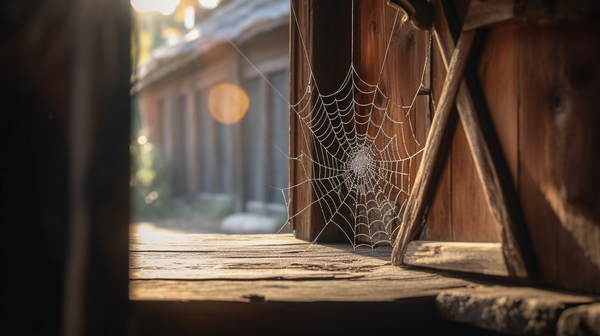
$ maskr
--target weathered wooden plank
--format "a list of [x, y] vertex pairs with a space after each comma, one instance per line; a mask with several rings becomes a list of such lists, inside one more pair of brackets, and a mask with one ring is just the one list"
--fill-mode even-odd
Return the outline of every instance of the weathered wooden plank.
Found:
[[[445, 241], [452, 240], [452, 182], [451, 175], [452, 153], [452, 146], [448, 145], [446, 152], [446, 156], [427, 214], [427, 236], [423, 239], [432, 240]], [[432, 46], [432, 95], [434, 108], [439, 101], [447, 71], [449, 60], [445, 59], [445, 55], [441, 53], [440, 42], [447, 40], [440, 37], [440, 34], [448, 34], [451, 41], [452, 36], [444, 15], [435, 15]], [[432, 0], [435, 12], [444, 10], [440, 0]], [[448, 127], [453, 130], [456, 121], [450, 120]], [[432, 117], [435, 112], [435, 108], [432, 111]], [[457, 115], [456, 111], [451, 114]], [[453, 43], [450, 48], [454, 47]], [[447, 140], [450, 141], [451, 137]]]
[[520, 27], [519, 35], [520, 83], [520, 117], [519, 136], [521, 195], [522, 208], [532, 236], [532, 243], [539, 260], [543, 282], [556, 287], [593, 293], [600, 293], [600, 200], [600, 179], [598, 173], [600, 169], [600, 133], [596, 130], [600, 123], [599, 116], [600, 97], [597, 93], [600, 88], [600, 64], [597, 60], [600, 47], [600, 23], [596, 21], [544, 26], [529, 25]]
[[483, 43], [482, 53], [478, 60], [477, 72], [482, 94], [501, 146], [503, 155], [506, 161], [515, 189], [518, 190], [519, 171], [518, 150], [519, 75], [518, 48], [518, 25], [510, 25], [491, 29], [487, 34]]
[[[483, 134], [479, 117], [476, 112], [469, 89], [464, 79], [456, 97], [457, 108], [462, 122], [465, 126], [465, 131], [471, 152], [473, 156], [485, 197], [496, 224], [496, 228], [502, 242], [506, 260], [511, 276], [527, 277], [528, 271], [533, 276], [537, 274], [534, 257], [529, 248], [529, 239], [525, 224], [520, 215], [516, 198], [515, 199], [509, 172], [505, 171], [505, 164], [502, 158], [502, 152], [497, 144], [492, 127], [487, 126], [487, 137]], [[450, 46], [452, 41], [444, 41], [443, 46]], [[450, 50], [443, 50], [444, 55], [449, 56]], [[457, 211], [453, 211], [453, 220], [457, 215]], [[462, 195], [463, 200], [466, 195]]]
[[466, 289], [453, 289], [441, 292], [436, 299], [438, 310], [444, 319], [458, 322], [471, 324], [478, 327], [504, 334], [517, 335], [555, 335], [557, 322], [562, 312], [569, 306], [594, 302], [599, 298], [581, 295], [557, 293], [545, 290], [530, 288], [510, 288], [497, 286]]
[[593, 1], [556, 0], [551, 2], [545, 1], [491, 0], [471, 0], [469, 10], [470, 13], [464, 23], [464, 30], [470, 30], [485, 27], [489, 27], [516, 22], [531, 22], [547, 24], [562, 21], [573, 21], [596, 17], [598, 14], [594, 12], [599, 8], [597, 2]]
[[530, 245], [529, 236], [524, 221], [520, 216], [519, 207], [512, 186], [512, 181], [508, 172], [501, 170], [505, 168], [502, 153], [495, 144], [490, 145], [490, 142], [495, 140], [490, 133], [486, 138], [482, 131], [480, 122], [475, 110], [466, 82], [463, 82], [457, 98], [457, 107], [462, 121], [466, 125], [465, 129], [471, 152], [475, 161], [478, 174], [483, 187], [484, 195], [496, 223], [496, 228], [502, 244], [507, 265], [511, 276], [522, 277], [537, 276], [535, 259], [529, 249]]
[[[417, 29], [408, 22], [404, 20], [402, 11], [398, 12], [393, 8], [382, 3], [385, 14], [385, 48], [389, 42], [389, 49], [386, 62], [382, 72], [380, 84], [383, 91], [390, 100], [388, 112], [393, 119], [402, 123], [392, 123], [382, 119], [383, 129], [386, 133], [398, 136], [398, 143], [392, 145], [397, 145], [401, 157], [412, 155], [422, 150], [427, 138], [427, 127], [432, 121], [427, 117], [431, 115], [427, 91], [431, 88], [427, 72], [431, 63], [431, 57], [428, 53], [430, 40], [428, 32]], [[412, 191], [413, 181], [417, 174], [422, 156], [422, 152], [402, 164], [396, 165], [395, 170], [409, 175], [388, 175], [389, 181], [404, 191], [391, 200], [396, 210], [400, 210]], [[384, 148], [389, 145], [382, 136], [378, 144], [379, 148]], [[416, 94], [418, 94], [410, 111], [402, 106], [410, 106]], [[395, 230], [400, 223], [399, 218], [394, 225]], [[426, 89], [421, 88], [421, 82]]]
[[442, 142], [451, 110], [454, 103], [454, 99], [462, 79], [469, 51], [475, 35], [474, 31], [468, 31], [461, 34], [451, 60], [449, 71], [434, 118], [430, 132], [428, 136], [422, 161], [417, 174], [411, 196], [410, 195], [403, 219], [401, 228], [398, 233], [396, 244], [392, 256], [392, 262], [396, 265], [402, 264], [403, 256], [409, 243], [419, 231], [421, 222], [433, 188], [434, 183], [433, 178], [437, 178], [443, 162], [440, 153]]
[[[344, 79], [350, 66], [350, 53], [343, 53], [342, 50], [351, 51], [351, 3], [346, 1], [308, 1], [298, 5], [304, 13], [299, 15], [308, 16], [307, 20], [298, 23], [304, 31], [303, 36], [304, 42], [296, 43], [294, 48], [310, 60], [307, 64], [309, 77], [314, 80], [305, 82], [311, 87], [310, 106], [303, 115], [309, 113], [319, 98], [319, 94], [329, 94], [337, 91]], [[328, 180], [319, 183], [305, 183], [299, 188], [292, 188], [295, 199], [291, 214], [303, 213], [293, 219], [295, 236], [301, 239], [313, 242], [318, 236], [319, 242], [336, 242], [347, 238], [336, 225], [326, 221], [342, 222], [349, 215], [342, 210], [336, 215], [321, 197], [330, 187]], [[342, 154], [336, 150], [340, 145], [332, 129], [340, 125], [338, 120], [328, 120], [328, 127], [318, 128], [324, 134], [313, 134], [306, 125], [300, 125], [300, 121], [294, 121], [299, 125], [291, 136], [290, 143], [295, 143], [299, 146], [294, 152], [296, 158], [305, 153], [301, 159], [303, 164], [295, 163], [294, 179], [290, 180], [290, 185], [296, 185], [308, 180], [323, 177], [326, 173], [317, 163], [326, 163], [334, 153]], [[300, 98], [308, 87], [304, 84], [295, 85], [289, 87], [303, 87], [295, 94]], [[314, 141], [314, 136], [326, 135], [325, 140]], [[331, 57], [331, 50], [339, 51], [338, 57]], [[335, 145], [325, 148], [324, 144], [332, 141]], [[318, 113], [327, 113], [327, 108], [323, 107]], [[320, 200], [303, 211], [301, 211], [316, 200]], [[296, 65], [292, 62], [291, 69], [295, 69]], [[319, 119], [310, 117], [311, 122]], [[341, 229], [346, 230], [344, 226], [340, 225]], [[321, 34], [325, 30], [329, 34]]]
[[[294, 238], [291, 234], [277, 235], [220, 235], [216, 234], [198, 235], [172, 234], [171, 239], [176, 240], [167, 251], [147, 250], [143, 248], [156, 248], [155, 241], [147, 244], [139, 243], [149, 236], [139, 236], [132, 240], [130, 258], [131, 300], [204, 300], [247, 301], [248, 295], [261, 295], [268, 300], [283, 301], [385, 301], [394, 299], [436, 294], [443, 288], [470, 285], [470, 280], [450, 279], [434, 273], [393, 267], [389, 260], [391, 248], [363, 248], [355, 249], [350, 245], [314, 245]], [[195, 250], [187, 250], [190, 246], [198, 244], [199, 248]], [[335, 286], [329, 286], [331, 280], [335, 280]]]
[[453, 242], [444, 242], [424, 241], [420, 240], [410, 242], [404, 259], [405, 264], [440, 269], [500, 276], [507, 276], [508, 273], [502, 252], [502, 247], [500, 243], [475, 243]]
[[[248, 302], [252, 296], [262, 297], [264, 301], [301, 302], [331, 301], [336, 302], [381, 302], [435, 295], [445, 288], [464, 287], [475, 283], [464, 280], [439, 276], [427, 278], [416, 276], [408, 277], [401, 279], [370, 281], [358, 281], [354, 279], [336, 279], [326, 280], [318, 279], [310, 281], [306, 279], [290, 280], [259, 280], [251, 282], [240, 280], [187, 281], [167, 280], [130, 280], [130, 300], [164, 300], [175, 301], [179, 300], [210, 301], [235, 301]], [[411, 271], [407, 274], [420, 273], [417, 271]]]
[[475, 242], [498, 242], [500, 241], [493, 216], [487, 203], [482, 184], [478, 176], [478, 171], [477, 166], [472, 154], [467, 136], [466, 125], [459, 118], [452, 139], [452, 167], [451, 171], [452, 183], [452, 241]]
[[[312, 137], [305, 136], [311, 132], [300, 120], [296, 112], [305, 109], [310, 110], [314, 100], [310, 95], [301, 101], [310, 84], [310, 59], [308, 58], [311, 53], [312, 45], [304, 42], [310, 34], [310, 1], [291, 2], [290, 21], [290, 103], [296, 107], [290, 107], [290, 127], [289, 156], [298, 159], [290, 161], [289, 176], [290, 185], [299, 184], [312, 174], [312, 164], [301, 155], [305, 153], [309, 153], [312, 149]], [[302, 184], [290, 191], [290, 200], [289, 211], [294, 214], [298, 213], [314, 200], [314, 194], [310, 184]], [[311, 217], [311, 208], [304, 212], [299, 214], [289, 222], [290, 228], [296, 231], [299, 236], [308, 235], [308, 223], [319, 223], [319, 219]], [[305, 223], [307, 224], [296, 227], [296, 223]]]

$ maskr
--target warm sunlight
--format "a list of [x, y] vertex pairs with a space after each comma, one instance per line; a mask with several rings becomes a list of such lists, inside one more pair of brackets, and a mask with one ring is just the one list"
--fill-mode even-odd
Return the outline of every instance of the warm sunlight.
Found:
[[222, 83], [215, 86], [210, 90], [208, 100], [210, 114], [217, 121], [224, 124], [234, 124], [238, 122], [243, 118], [247, 111], [249, 106], [249, 99], [247, 94], [239, 87], [233, 84], [227, 83]]
[[164, 15], [168, 15], [172, 14], [175, 10], [180, 1], [181, 0], [131, 0], [131, 4], [136, 11], [140, 12], [144, 12], [157, 11]]

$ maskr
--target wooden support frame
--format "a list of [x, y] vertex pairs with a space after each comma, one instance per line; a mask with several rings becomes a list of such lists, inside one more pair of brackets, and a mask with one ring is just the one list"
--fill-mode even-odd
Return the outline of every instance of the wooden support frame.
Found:
[[[433, 0], [435, 12], [439, 17], [434, 23], [434, 33], [444, 59], [444, 64], [448, 64], [447, 59], [451, 58], [439, 105], [433, 120], [431, 131], [428, 136], [425, 152], [403, 219], [403, 225], [399, 230], [391, 261], [396, 265], [402, 264], [410, 242], [421, 229], [422, 218], [431, 198], [434, 184], [443, 163], [443, 154], [440, 150], [441, 141], [448, 133], [447, 122], [455, 99], [460, 118], [464, 126], [469, 145], [491, 214], [492, 213], [501, 242], [502, 250], [508, 273], [511, 277], [536, 279], [538, 273], [525, 224], [520, 212], [505, 163], [501, 160], [502, 156], [498, 142], [494, 135], [485, 136], [472, 97], [472, 93], [463, 77], [469, 51], [477, 28], [494, 24], [494, 20], [501, 22], [510, 21], [510, 15], [503, 15], [496, 18], [481, 20], [481, 26], [472, 17], [481, 13], [483, 4], [478, 1], [472, 2], [465, 21], [471, 24], [464, 28], [453, 52], [454, 42], [449, 32], [444, 10], [439, 0]], [[511, 5], [510, 1], [497, 0], [485, 2], [492, 7]], [[468, 245], [462, 249], [469, 250]]]

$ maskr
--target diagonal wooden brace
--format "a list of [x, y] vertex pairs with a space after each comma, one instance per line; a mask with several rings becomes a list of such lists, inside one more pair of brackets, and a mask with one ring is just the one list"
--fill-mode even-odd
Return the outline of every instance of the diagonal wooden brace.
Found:
[[468, 57], [475, 35], [475, 30], [462, 32], [452, 55], [448, 73], [443, 88], [439, 104], [435, 113], [430, 131], [428, 135], [422, 160], [402, 220], [402, 225], [399, 230], [392, 255], [392, 264], [401, 265], [409, 243], [416, 235], [420, 229], [420, 224], [434, 187], [434, 177], [438, 174], [443, 162], [443, 156], [441, 150], [444, 133], [448, 132], [447, 125], [456, 95], [462, 80]]
[[[454, 81], [461, 81], [456, 98], [456, 104], [476, 166], [487, 202], [496, 224], [497, 230], [502, 243], [504, 257], [510, 276], [521, 278], [534, 278], [538, 275], [533, 253], [529, 248], [527, 231], [518, 206], [506, 165], [500, 160], [494, 161], [494, 157], [499, 158], [503, 156], [498, 146], [492, 146], [498, 141], [492, 136], [485, 137], [467, 83], [462, 77], [458, 78], [452, 77], [451, 71], [457, 50], [451, 54], [454, 42], [449, 32], [444, 12], [439, 0], [433, 1], [438, 17], [435, 35], [446, 65], [448, 58], [453, 55], [444, 87], [455, 85]], [[426, 150], [403, 220], [403, 225], [399, 232], [391, 261], [396, 265], [401, 264], [408, 244], [415, 236], [419, 230], [422, 216], [431, 196], [433, 178], [438, 178], [435, 169], [439, 169], [443, 160], [440, 154]], [[447, 132], [445, 123], [436, 123], [435, 119], [426, 145], [430, 144], [430, 137], [433, 137], [431, 144], [441, 141], [443, 135]], [[435, 117], [448, 118], [449, 112], [445, 115], [441, 103]], [[461, 32], [461, 39], [464, 34], [475, 29]], [[442, 100], [451, 98], [442, 94]], [[430, 181], [420, 181], [425, 177]], [[416, 188], [417, 184], [426, 188]], [[460, 39], [456, 49], [460, 47]], [[434, 154], [435, 158], [427, 157]], [[421, 191], [418, 195], [417, 190]]]

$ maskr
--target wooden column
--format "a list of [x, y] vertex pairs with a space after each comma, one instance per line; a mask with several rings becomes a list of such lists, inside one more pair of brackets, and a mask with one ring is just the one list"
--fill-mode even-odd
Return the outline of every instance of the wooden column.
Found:
[[[327, 94], [337, 91], [350, 66], [351, 2], [339, 0], [333, 1], [292, 1], [290, 39], [291, 46], [290, 57], [290, 102], [295, 105], [307, 90], [307, 86], [311, 87], [309, 106], [303, 115], [309, 112], [317, 103], [318, 93]], [[311, 241], [319, 236], [319, 242], [345, 240], [345, 235], [338, 230], [337, 226], [331, 223], [326, 225], [328, 215], [324, 216], [319, 202], [309, 205], [319, 198], [314, 184], [305, 183], [299, 187], [292, 188], [290, 196], [291, 204], [289, 211], [291, 216], [297, 214], [290, 223], [295, 232], [296, 238]], [[290, 164], [290, 185], [296, 185], [318, 174], [318, 170], [307, 157], [319, 162], [325, 158], [321, 155], [315, 155], [322, 151], [316, 149], [318, 145], [307, 126], [302, 124], [293, 110], [290, 110], [290, 156], [299, 158]], [[312, 70], [314, 81], [310, 76]], [[305, 107], [303, 102], [299, 108]]]

